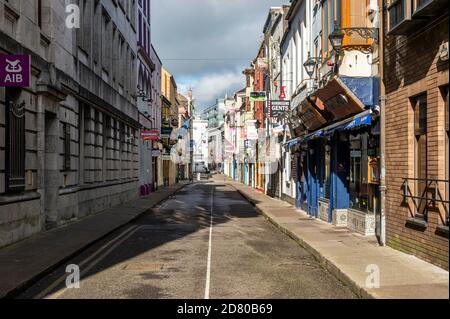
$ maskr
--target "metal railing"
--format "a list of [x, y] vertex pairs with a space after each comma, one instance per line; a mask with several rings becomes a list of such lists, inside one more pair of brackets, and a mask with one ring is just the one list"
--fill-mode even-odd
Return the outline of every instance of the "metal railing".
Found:
[[[403, 200], [406, 204], [408, 199], [412, 199], [414, 205], [416, 217], [420, 217], [427, 221], [428, 219], [428, 211], [430, 208], [437, 209], [439, 204], [441, 204], [444, 210], [445, 216], [441, 216], [442, 222], [445, 226], [449, 226], [449, 206], [450, 204], [448, 196], [448, 191], [450, 184], [449, 180], [431, 179], [403, 178], [403, 182], [402, 186], [403, 190]], [[417, 182], [421, 182], [425, 183], [424, 188], [422, 185], [420, 194], [417, 194]], [[445, 185], [441, 189], [444, 189], [445, 194], [442, 194], [440, 189], [441, 184]], [[410, 185], [414, 185], [413, 187], [414, 191], [411, 190]], [[422, 207], [424, 211], [420, 211]]]

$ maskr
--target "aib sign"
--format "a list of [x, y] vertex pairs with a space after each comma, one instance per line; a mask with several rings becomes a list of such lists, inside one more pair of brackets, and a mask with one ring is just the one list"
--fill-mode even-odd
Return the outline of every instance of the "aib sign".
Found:
[[31, 57], [28, 55], [0, 55], [0, 87], [29, 87], [30, 83]]

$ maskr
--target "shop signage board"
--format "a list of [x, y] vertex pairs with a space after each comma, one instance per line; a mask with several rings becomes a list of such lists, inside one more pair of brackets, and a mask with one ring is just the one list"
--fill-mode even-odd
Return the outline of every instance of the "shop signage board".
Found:
[[263, 102], [267, 101], [267, 96], [265, 91], [255, 91], [250, 93], [250, 100], [253, 101], [259, 101]]
[[159, 130], [142, 130], [141, 133], [141, 138], [145, 141], [155, 141], [159, 140], [160, 137]]
[[290, 101], [286, 100], [270, 100], [272, 101], [268, 101], [268, 105], [269, 117], [277, 117], [281, 116], [285, 112], [290, 110]]
[[161, 151], [159, 150], [152, 150], [152, 157], [157, 157], [161, 156]]
[[171, 156], [169, 155], [163, 155], [161, 156], [162, 160], [166, 161], [170, 161], [171, 160]]
[[19, 87], [23, 88], [30, 87], [31, 73], [31, 55], [0, 55], [0, 87]]
[[248, 140], [257, 140], [258, 138], [258, 131], [255, 126], [248, 126], [247, 128], [247, 132], [246, 136]]

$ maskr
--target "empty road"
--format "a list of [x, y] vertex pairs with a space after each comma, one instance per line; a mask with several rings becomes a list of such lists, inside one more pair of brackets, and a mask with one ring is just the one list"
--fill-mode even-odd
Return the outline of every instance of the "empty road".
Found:
[[[158, 207], [151, 210], [137, 220], [97, 243], [37, 283], [19, 296], [19, 298], [81, 299], [90, 298], [160, 298], [194, 299], [251, 298], [355, 298], [354, 294], [338, 280], [321, 268], [312, 256], [295, 242], [279, 231], [256, 212], [254, 208], [231, 187], [218, 182], [202, 182], [187, 186]], [[76, 265], [80, 271], [79, 288], [66, 289], [67, 265]]]

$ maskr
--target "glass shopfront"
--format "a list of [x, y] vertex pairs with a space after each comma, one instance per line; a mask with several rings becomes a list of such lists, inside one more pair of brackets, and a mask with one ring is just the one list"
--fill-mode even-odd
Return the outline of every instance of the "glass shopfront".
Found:
[[349, 184], [350, 190], [350, 208], [370, 213], [375, 213], [380, 211], [380, 202], [379, 189], [380, 177], [379, 138], [367, 132], [363, 133], [355, 134], [350, 134], [350, 180]]

